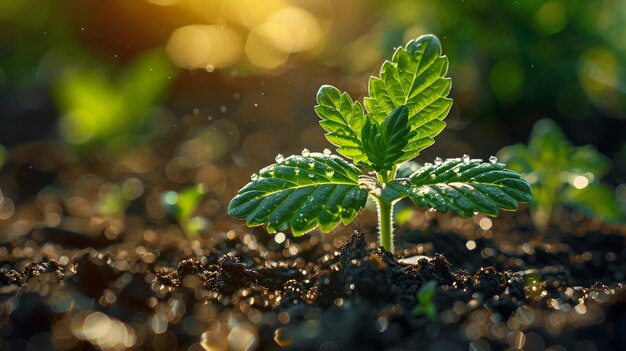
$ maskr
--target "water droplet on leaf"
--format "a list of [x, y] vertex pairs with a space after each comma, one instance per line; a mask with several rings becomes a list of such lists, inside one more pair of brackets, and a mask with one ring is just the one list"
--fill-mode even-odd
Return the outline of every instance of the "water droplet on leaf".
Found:
[[497, 163], [498, 160], [496, 156], [492, 156], [489, 158], [489, 162], [493, 164]]
[[430, 212], [436, 212], [437, 210], [433, 207], [431, 207], [427, 210]]
[[312, 179], [315, 178], [315, 174], [314, 173], [310, 173], [309, 172], [308, 177]]
[[259, 177], [256, 173], [253, 173], [250, 178], [251, 178], [252, 181], [256, 181]]
[[443, 162], [442, 158], [438, 157], [436, 157], [434, 161], [437, 166], [441, 165]]
[[326, 176], [331, 177], [334, 175], [334, 171], [333, 169], [329, 169], [325, 171]]
[[301, 154], [303, 157], [307, 157], [311, 154], [310, 153], [309, 149], [305, 148], [304, 148], [301, 153]]
[[464, 154], [462, 158], [464, 163], [466, 163], [466, 164], [470, 162], [470, 156], [466, 154]]
[[330, 157], [331, 155], [331, 151], [327, 148], [326, 147], [323, 151], [323, 155], [326, 157]]
[[283, 162], [284, 160], [285, 159], [283, 155], [279, 153], [275, 158], [275, 161], [279, 163]]

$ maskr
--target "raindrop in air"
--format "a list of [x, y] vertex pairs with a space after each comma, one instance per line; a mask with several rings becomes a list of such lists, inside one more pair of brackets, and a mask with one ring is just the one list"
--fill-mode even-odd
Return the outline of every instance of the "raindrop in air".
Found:
[[434, 161], [437, 166], [441, 165], [443, 162], [442, 158], [438, 157], [436, 157]]
[[331, 155], [331, 151], [327, 148], [326, 147], [323, 151], [323, 155], [326, 157], [330, 157]]
[[311, 154], [310, 153], [309, 149], [305, 148], [304, 148], [301, 153], [301, 154], [303, 157], [307, 157]]
[[464, 163], [466, 163], [466, 164], [470, 162], [470, 156], [466, 154], [464, 154], [462, 158]]
[[283, 155], [279, 153], [275, 158], [275, 160], [278, 164], [279, 163], [283, 162], [285, 158], [284, 157]]
[[497, 163], [498, 160], [496, 156], [492, 156], [489, 158], [489, 162], [493, 164]]
[[259, 177], [256, 173], [254, 173], [251, 175], [251, 179], [252, 181], [256, 181]]

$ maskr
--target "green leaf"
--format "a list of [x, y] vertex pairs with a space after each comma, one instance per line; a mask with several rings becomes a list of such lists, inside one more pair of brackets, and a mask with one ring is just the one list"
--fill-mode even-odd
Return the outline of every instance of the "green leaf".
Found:
[[335, 87], [328, 85], [324, 85], [319, 90], [317, 94], [317, 104], [314, 109], [321, 120], [320, 123], [323, 129], [327, 131], [326, 137], [330, 142], [338, 147], [337, 152], [342, 155], [351, 159], [356, 163], [363, 163], [367, 161], [361, 140], [361, 131], [365, 122], [365, 114], [362, 105], [357, 101], [353, 101], [347, 93], [342, 93]]
[[366, 203], [367, 192], [359, 188], [358, 177], [361, 173], [358, 169], [338, 156], [325, 156], [320, 153], [312, 153], [307, 157], [291, 156], [279, 163], [271, 165], [261, 170], [258, 176], [253, 176], [254, 180], [243, 187], [229, 205], [228, 214], [236, 218], [245, 219], [248, 226], [255, 226], [266, 224], [268, 232], [272, 233], [290, 228], [295, 236], [301, 235], [318, 227], [324, 232], [328, 232], [341, 222], [345, 224], [350, 223]]
[[391, 61], [386, 61], [382, 66], [379, 77], [371, 77], [369, 83], [369, 97], [365, 98], [364, 102], [367, 109], [375, 120], [380, 124], [396, 108], [403, 105], [408, 106], [408, 124], [414, 133], [404, 149], [404, 154], [398, 161], [399, 163], [410, 160], [416, 156], [424, 149], [434, 143], [434, 137], [440, 133], [446, 125], [443, 119], [447, 116], [452, 104], [452, 100], [446, 97], [450, 92], [451, 80], [445, 77], [448, 67], [447, 57], [442, 55], [442, 49], [439, 41], [434, 35], [426, 35], [409, 42], [406, 46], [397, 49]]
[[409, 177], [411, 184], [392, 183], [383, 190], [382, 199], [397, 197], [397, 192], [402, 191], [419, 206], [429, 206], [441, 212], [450, 210], [465, 216], [471, 216], [476, 210], [491, 216], [497, 216], [499, 209], [508, 210], [516, 210], [519, 202], [529, 202], [532, 198], [532, 191], [527, 182], [518, 174], [505, 168], [503, 163], [484, 163], [478, 159], [473, 160], [457, 158], [447, 160], [439, 165], [427, 165]]
[[569, 187], [564, 191], [563, 196], [565, 202], [572, 207], [584, 213], [589, 216], [597, 215], [602, 216], [605, 221], [612, 222], [618, 222], [623, 219], [623, 215], [621, 211], [613, 190], [607, 186], [602, 184], [592, 184], [582, 189], [577, 189], [573, 187]]
[[391, 170], [397, 162], [404, 154], [403, 148], [407, 145], [410, 134], [410, 129], [407, 125], [408, 119], [408, 110], [406, 106], [400, 106], [392, 111], [388, 118], [380, 126], [374, 119], [368, 119], [362, 129], [363, 148], [365, 153], [374, 170], [379, 172]]

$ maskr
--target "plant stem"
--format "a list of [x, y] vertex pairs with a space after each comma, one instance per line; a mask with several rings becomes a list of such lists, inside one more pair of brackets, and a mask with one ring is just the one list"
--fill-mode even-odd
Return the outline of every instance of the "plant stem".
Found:
[[394, 248], [393, 243], [392, 230], [393, 232], [392, 221], [392, 217], [393, 203], [385, 201], [377, 197], [378, 212], [379, 234], [380, 245], [386, 250], [393, 253]]

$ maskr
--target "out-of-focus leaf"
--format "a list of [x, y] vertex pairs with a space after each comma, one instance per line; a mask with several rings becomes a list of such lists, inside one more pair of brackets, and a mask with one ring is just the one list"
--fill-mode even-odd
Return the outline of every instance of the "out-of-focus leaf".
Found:
[[590, 172], [596, 176], [602, 176], [606, 174], [610, 168], [610, 164], [611, 162], [609, 158], [597, 151], [595, 147], [591, 145], [585, 145], [587, 146], [576, 147], [571, 150], [570, 161], [570, 169], [575, 172]]
[[573, 187], [567, 188], [563, 195], [563, 199], [567, 204], [589, 216], [600, 215], [605, 221], [612, 222], [617, 222], [623, 219], [623, 215], [620, 210], [620, 208], [614, 193], [608, 186], [601, 184], [593, 184], [581, 189], [577, 189]]

